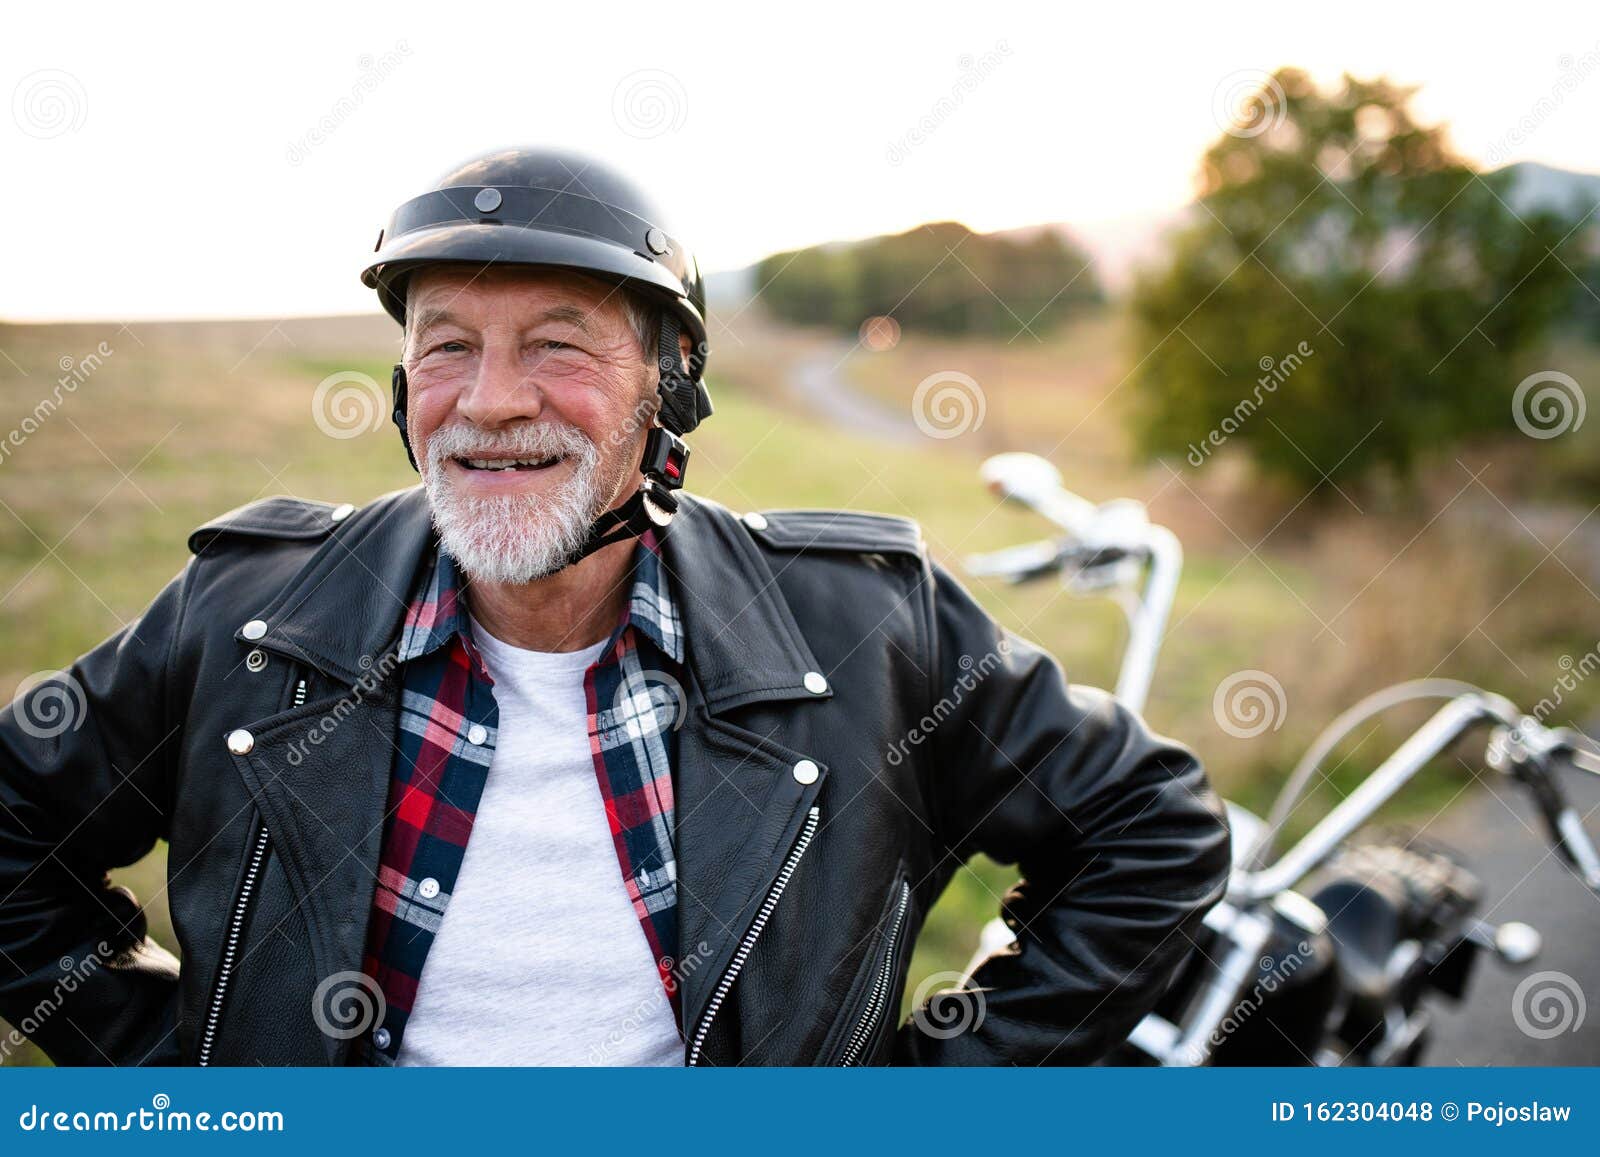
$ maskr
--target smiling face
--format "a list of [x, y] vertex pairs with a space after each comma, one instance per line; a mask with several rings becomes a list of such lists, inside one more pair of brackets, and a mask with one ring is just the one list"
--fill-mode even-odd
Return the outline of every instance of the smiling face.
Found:
[[638, 459], [656, 407], [656, 371], [629, 319], [622, 292], [595, 279], [557, 270], [436, 266], [414, 273], [408, 287], [405, 363], [408, 385], [408, 426], [441, 540], [469, 577], [480, 582], [527, 583], [561, 569], [581, 546], [593, 519], [626, 499], [638, 483]]

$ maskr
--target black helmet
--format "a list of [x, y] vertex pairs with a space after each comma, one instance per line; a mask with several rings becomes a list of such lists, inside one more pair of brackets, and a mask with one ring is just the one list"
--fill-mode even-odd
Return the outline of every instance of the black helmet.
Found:
[[[629, 526], [598, 526], [590, 550], [602, 545], [600, 529], [638, 529], [652, 521], [662, 526], [677, 506], [671, 491], [680, 487], [688, 450], [677, 436], [691, 431], [712, 409], [702, 378], [708, 354], [704, 282], [693, 254], [667, 225], [658, 209], [631, 181], [596, 160], [572, 151], [509, 147], [466, 161], [445, 174], [432, 190], [401, 204], [379, 236], [374, 256], [362, 274], [363, 283], [376, 290], [386, 311], [404, 325], [407, 276], [421, 265], [450, 262], [565, 268], [624, 285], [663, 306], [658, 342], [661, 406], [641, 467], [645, 484], [629, 510]], [[394, 367], [395, 422], [406, 440], [404, 368]], [[692, 350], [686, 367], [679, 353], [679, 332], [689, 335]]]
[[667, 225], [661, 212], [633, 182], [598, 161], [572, 151], [525, 148], [499, 149], [458, 165], [440, 179], [433, 190], [401, 204], [379, 237], [374, 256], [362, 275], [363, 283], [376, 290], [387, 313], [404, 324], [406, 276], [419, 265], [438, 262], [474, 262], [568, 268], [625, 284], [672, 310], [695, 350], [691, 375], [701, 377], [707, 344], [705, 286], [693, 253]]

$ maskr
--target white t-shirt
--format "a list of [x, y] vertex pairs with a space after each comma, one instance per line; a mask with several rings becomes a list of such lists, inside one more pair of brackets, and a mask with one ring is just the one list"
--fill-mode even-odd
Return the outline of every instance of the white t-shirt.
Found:
[[499, 717], [494, 753], [456, 886], [428, 956], [397, 1060], [400, 1065], [682, 1065], [685, 1051], [652, 952], [626, 891], [599, 789], [588, 737], [584, 675], [605, 644], [570, 653], [533, 652], [507, 645], [473, 621], [472, 631], [493, 681]]

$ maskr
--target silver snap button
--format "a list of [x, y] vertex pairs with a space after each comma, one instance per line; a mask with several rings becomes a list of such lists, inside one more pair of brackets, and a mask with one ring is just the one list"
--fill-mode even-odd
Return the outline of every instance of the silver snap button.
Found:
[[804, 689], [813, 694], [824, 694], [828, 689], [828, 681], [821, 673], [813, 671], [805, 674], [803, 680]]
[[245, 665], [250, 672], [259, 672], [267, 666], [268, 659], [265, 652], [258, 648], [250, 651], [246, 656]]
[[671, 247], [664, 232], [658, 228], [652, 227], [647, 230], [646, 237], [646, 244], [652, 253], [659, 255], [668, 255], [671, 251]]
[[353, 504], [345, 503], [335, 507], [330, 513], [330, 519], [335, 523], [341, 522], [350, 516], [354, 512], [355, 508]]
[[484, 188], [477, 193], [474, 199], [474, 205], [480, 212], [489, 213], [499, 208], [502, 202], [502, 196], [499, 190], [494, 188]]
[[231, 753], [237, 755], [247, 755], [254, 747], [254, 737], [248, 730], [238, 729], [229, 733], [226, 738], [226, 744]]
[[793, 774], [796, 781], [803, 785], [809, 785], [815, 782], [819, 776], [819, 767], [814, 761], [807, 759], [802, 759], [794, 765]]
[[267, 624], [261, 619], [252, 619], [244, 624], [240, 631], [242, 637], [247, 640], [257, 640], [263, 638], [267, 630]]
[[480, 724], [473, 724], [469, 727], [467, 735], [468, 742], [476, 746], [482, 746], [486, 741], [488, 736], [488, 732], [487, 728]]
[[429, 877], [422, 880], [418, 886], [418, 895], [425, 899], [432, 899], [438, 896], [440, 892], [439, 882], [435, 878]]
[[757, 512], [751, 512], [744, 515], [742, 520], [750, 529], [759, 531], [767, 529], [769, 524], [765, 516]]
[[389, 1047], [391, 1040], [391, 1034], [386, 1028], [380, 1027], [374, 1031], [372, 1038], [374, 1046], [380, 1050], [385, 1050]]

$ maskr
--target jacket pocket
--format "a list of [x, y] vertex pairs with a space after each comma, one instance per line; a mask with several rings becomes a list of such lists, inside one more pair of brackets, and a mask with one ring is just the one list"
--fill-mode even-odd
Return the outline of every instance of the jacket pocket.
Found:
[[906, 936], [910, 913], [911, 891], [908, 879], [902, 869], [897, 875], [879, 923], [879, 939], [873, 951], [868, 954], [859, 991], [841, 1035], [837, 1038], [832, 1064], [843, 1066], [852, 1066], [871, 1062], [883, 1035], [883, 1026], [893, 1020], [899, 993], [896, 981], [899, 965], [907, 952]]

